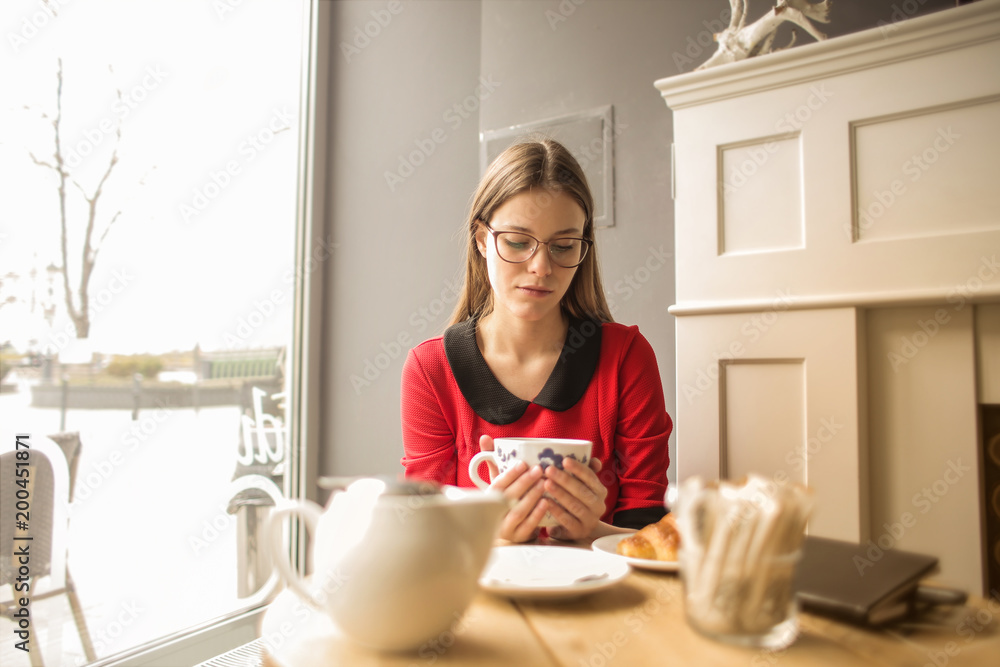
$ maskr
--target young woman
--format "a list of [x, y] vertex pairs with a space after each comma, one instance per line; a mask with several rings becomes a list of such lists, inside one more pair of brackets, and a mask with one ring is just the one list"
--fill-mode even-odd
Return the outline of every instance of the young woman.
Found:
[[663, 517], [671, 420], [665, 409], [662, 387], [653, 350], [637, 328], [613, 323], [604, 295], [594, 243], [593, 200], [580, 165], [560, 143], [546, 140], [514, 144], [494, 161], [478, 187], [470, 209], [465, 284], [446, 332], [411, 349], [402, 373], [403, 464], [409, 477], [469, 487], [468, 462], [479, 450], [492, 450], [495, 437], [554, 437], [592, 440], [594, 453], [589, 467], [568, 459], [563, 470], [519, 464], [493, 480], [492, 488], [502, 490], [512, 505], [501, 527], [501, 537], [517, 542], [533, 539], [547, 510], [560, 522], [547, 533], [556, 539], [580, 539], [647, 525]]

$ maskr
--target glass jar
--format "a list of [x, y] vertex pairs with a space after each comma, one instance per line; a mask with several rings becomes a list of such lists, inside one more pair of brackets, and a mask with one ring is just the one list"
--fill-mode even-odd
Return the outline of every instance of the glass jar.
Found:
[[685, 614], [689, 624], [701, 634], [726, 643], [777, 650], [787, 647], [794, 642], [799, 633], [798, 610], [793, 583], [796, 566], [801, 556], [801, 551], [748, 558], [724, 553], [707, 555], [700, 549], [682, 546], [679, 554], [680, 572], [684, 587]]

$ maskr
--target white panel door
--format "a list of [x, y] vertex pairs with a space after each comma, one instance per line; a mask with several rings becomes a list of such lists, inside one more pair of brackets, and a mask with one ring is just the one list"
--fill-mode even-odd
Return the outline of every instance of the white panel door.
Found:
[[854, 541], [867, 534], [867, 480], [866, 432], [858, 387], [863, 387], [863, 347], [858, 346], [863, 330], [863, 313], [851, 308], [799, 311], [773, 309], [768, 311], [679, 317], [677, 323], [678, 374], [677, 441], [678, 481], [695, 474], [709, 479], [758, 472], [781, 484], [802, 480], [816, 492], [817, 504], [810, 526], [810, 533]]

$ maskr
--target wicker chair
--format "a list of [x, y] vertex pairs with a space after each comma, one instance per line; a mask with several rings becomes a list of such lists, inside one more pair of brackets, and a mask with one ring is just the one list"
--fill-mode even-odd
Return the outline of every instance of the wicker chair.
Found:
[[[96, 656], [67, 562], [68, 513], [81, 446], [79, 433], [62, 433], [47, 437], [30, 437], [27, 441], [30, 445], [28, 462], [30, 472], [28, 478], [16, 477], [17, 455], [14, 438], [5, 436], [0, 445], [0, 477], [3, 481], [0, 492], [0, 585], [10, 585], [14, 595], [13, 602], [0, 602], [0, 615], [15, 621], [14, 615], [20, 609], [19, 598], [29, 597], [31, 606], [27, 629], [31, 639], [29, 655], [32, 666], [43, 664], [40, 648], [32, 619], [38, 612], [36, 602], [62, 594], [67, 596], [84, 652], [88, 662], [96, 661]], [[30, 491], [28, 531], [17, 530], [17, 511], [18, 491]], [[18, 566], [13, 554], [21, 545], [29, 545], [29, 573], [27, 582], [18, 582]], [[29, 583], [28, 592], [15, 590], [18, 583]], [[27, 490], [15, 482], [20, 479], [28, 479]], [[39, 586], [39, 581], [48, 578], [47, 585]]]

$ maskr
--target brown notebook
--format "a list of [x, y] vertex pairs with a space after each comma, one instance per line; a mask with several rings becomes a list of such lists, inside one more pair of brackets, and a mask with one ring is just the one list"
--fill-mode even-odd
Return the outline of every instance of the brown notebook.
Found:
[[892, 548], [883, 549], [873, 543], [859, 544], [811, 536], [804, 539], [802, 558], [797, 569], [795, 582], [798, 599], [804, 611], [831, 616], [861, 625], [881, 625], [901, 618], [909, 614], [919, 602], [963, 601], [965, 596], [961, 591], [943, 591], [951, 595], [933, 597], [919, 592], [920, 580], [937, 569], [938, 561], [935, 557]]

